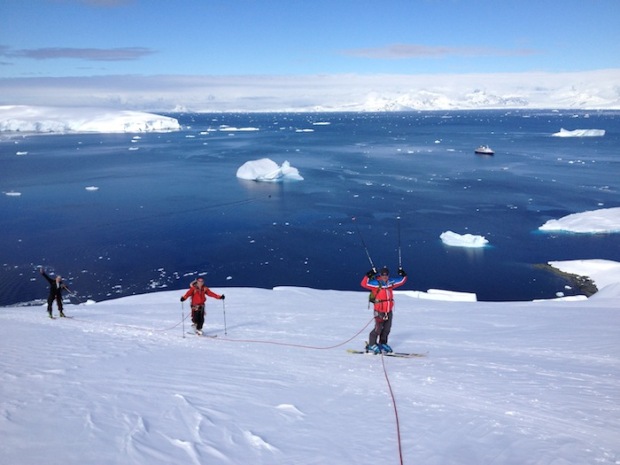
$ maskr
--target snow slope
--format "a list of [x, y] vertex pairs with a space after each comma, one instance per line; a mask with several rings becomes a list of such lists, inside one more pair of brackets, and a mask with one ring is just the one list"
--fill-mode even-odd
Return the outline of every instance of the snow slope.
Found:
[[0, 308], [2, 357], [0, 364], [0, 463], [21, 465], [208, 464], [517, 464], [620, 464], [620, 334], [619, 287], [608, 286], [589, 300], [508, 303], [452, 302], [418, 299], [405, 291], [397, 294], [394, 325], [390, 341], [396, 350], [429, 352], [426, 358], [400, 359], [348, 354], [346, 348], [362, 348], [372, 321], [366, 292], [327, 291], [287, 287], [270, 290], [243, 288], [213, 289], [226, 294], [226, 301], [209, 301], [205, 332], [218, 334], [217, 339], [187, 335], [188, 322], [181, 323], [185, 307], [178, 301], [184, 290], [162, 292], [85, 305], [68, 305], [65, 312], [75, 318], [48, 320], [43, 307]]

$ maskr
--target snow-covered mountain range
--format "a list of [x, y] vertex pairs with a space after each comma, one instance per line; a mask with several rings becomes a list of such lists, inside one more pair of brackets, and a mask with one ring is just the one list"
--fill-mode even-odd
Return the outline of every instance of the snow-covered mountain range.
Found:
[[285, 75], [263, 76], [111, 76], [60, 78], [26, 78], [0, 79], [0, 105], [86, 106], [133, 110], [169, 112], [180, 111], [201, 112], [356, 111], [464, 110], [469, 109], [620, 109], [620, 68], [582, 72], [552, 73], [548, 72], [421, 75], [362, 75], [356, 74], [291, 76]]

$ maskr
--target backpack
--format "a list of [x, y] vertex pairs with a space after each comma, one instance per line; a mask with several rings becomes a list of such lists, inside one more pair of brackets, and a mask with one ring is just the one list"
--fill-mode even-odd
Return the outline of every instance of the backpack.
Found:
[[374, 291], [371, 291], [369, 295], [369, 302], [374, 304], [376, 301], [376, 297], [379, 292], [381, 289], [382, 288], [381, 283], [379, 283], [379, 287]]

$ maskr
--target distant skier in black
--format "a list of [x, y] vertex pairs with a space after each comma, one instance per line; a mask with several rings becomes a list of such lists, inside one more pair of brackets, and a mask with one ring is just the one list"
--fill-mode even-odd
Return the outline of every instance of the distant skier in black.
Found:
[[50, 286], [50, 292], [47, 301], [47, 309], [49, 317], [53, 319], [52, 312], [52, 305], [55, 299], [58, 308], [60, 317], [64, 317], [66, 316], [63, 312], [62, 291], [65, 290], [70, 293], [71, 293], [70, 289], [66, 286], [62, 280], [61, 276], [56, 276], [54, 280], [48, 276], [42, 268], [40, 268], [40, 272], [43, 277], [49, 282]]

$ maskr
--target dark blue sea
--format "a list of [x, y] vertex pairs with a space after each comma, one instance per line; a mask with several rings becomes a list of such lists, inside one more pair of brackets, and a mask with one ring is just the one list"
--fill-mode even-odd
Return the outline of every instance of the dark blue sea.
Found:
[[[366, 251], [377, 266], [398, 267], [400, 245], [402, 264], [410, 278], [407, 289], [424, 291], [430, 288], [476, 293], [479, 300], [528, 300], [580, 293], [567, 280], [535, 266], [549, 261], [600, 258], [620, 261], [619, 235], [549, 234], [536, 231], [545, 221], [578, 212], [620, 206], [620, 112], [544, 111], [449, 112], [296, 114], [173, 114], [183, 126], [182, 132], [110, 135], [97, 134], [0, 136], [0, 192], [21, 192], [21, 196], [1, 195], [0, 305], [30, 302], [46, 297], [47, 283], [38, 275], [38, 266], [63, 276], [78, 296], [74, 301], [101, 300], [168, 289], [182, 289], [200, 273], [211, 288], [295, 286], [360, 291], [359, 281], [370, 266]], [[267, 157], [280, 164], [286, 160], [302, 174], [304, 181], [272, 184], [238, 180], [235, 172], [244, 162]], [[447, 230], [485, 236], [490, 245], [482, 250], [444, 246], [438, 236]], [[550, 136], [561, 129], [605, 129], [605, 137], [561, 138]], [[486, 143], [496, 151], [495, 156], [475, 156], [473, 148]], [[253, 130], [219, 130], [224, 127]]]

